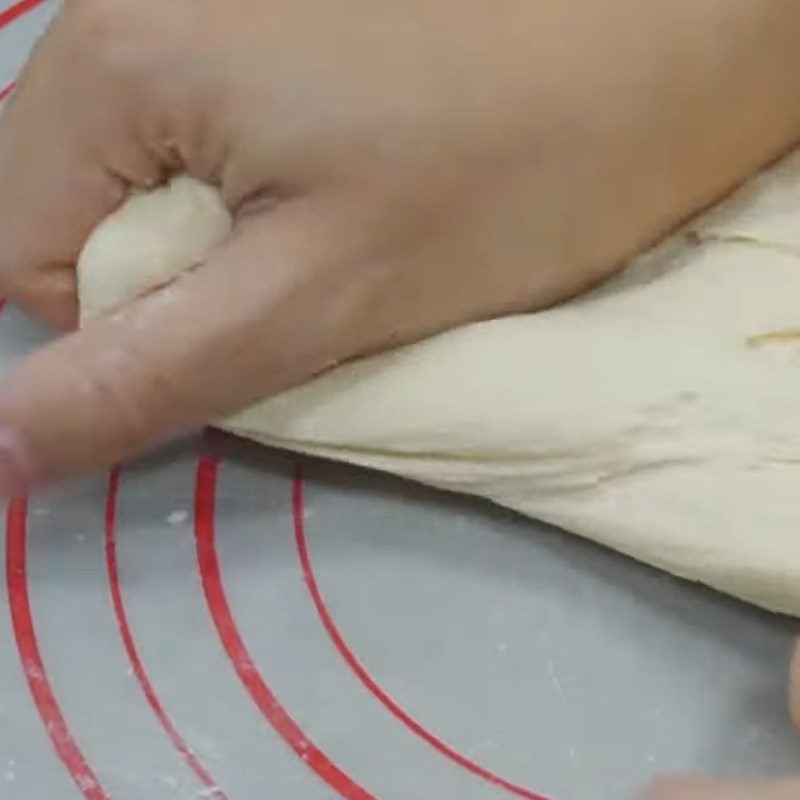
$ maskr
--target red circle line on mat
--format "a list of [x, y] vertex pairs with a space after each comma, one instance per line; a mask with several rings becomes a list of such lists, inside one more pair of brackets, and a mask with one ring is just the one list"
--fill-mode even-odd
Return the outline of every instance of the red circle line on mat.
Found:
[[0, 31], [18, 19], [22, 17], [44, 3], [46, 0], [18, 0], [20, 1], [11, 5], [11, 6], [0, 12]]
[[110, 473], [107, 491], [105, 514], [105, 549], [108, 580], [112, 603], [119, 631], [126, 654], [136, 679], [150, 708], [172, 744], [187, 765], [206, 788], [205, 795], [214, 800], [228, 800], [227, 796], [182, 737], [164, 708], [148, 675], [139, 653], [127, 615], [121, 588], [116, 545], [116, 531], [117, 505], [120, 483], [120, 467], [115, 467]]
[[198, 462], [195, 499], [195, 531], [198, 567], [208, 608], [221, 642], [241, 682], [255, 704], [272, 727], [290, 748], [330, 787], [346, 800], [377, 800], [374, 796], [364, 789], [333, 763], [303, 732], [265, 682], [250, 654], [237, 626], [227, 599], [215, 544], [215, 502], [219, 459], [203, 455]]
[[526, 800], [547, 800], [549, 799], [524, 787], [511, 782], [474, 762], [437, 737], [401, 707], [374, 679], [345, 641], [326, 604], [316, 578], [308, 546], [304, 518], [304, 483], [301, 466], [297, 464], [295, 471], [292, 494], [292, 505], [295, 541], [304, 581], [325, 631], [342, 659], [363, 685], [389, 712], [414, 734], [442, 755], [467, 771], [491, 784]]
[[[45, 2], [45, 0], [21, 0], [0, 12], [0, 31], [34, 10]], [[4, 101], [16, 86], [16, 80], [12, 82], [0, 89], [0, 104]]]
[[[0, 31], [43, 4], [46, 0], [21, 0], [0, 12]], [[13, 81], [4, 87], [0, 88], [0, 103], [2, 103], [14, 89], [17, 81]]]
[[26, 544], [27, 534], [27, 499], [18, 498], [11, 501], [7, 512], [6, 531], [6, 577], [10, 614], [20, 661], [34, 702], [56, 753], [68, 771], [85, 800], [110, 800], [110, 796], [100, 784], [73, 737], [61, 710], [58, 700], [47, 676], [37, 639], [28, 589]]

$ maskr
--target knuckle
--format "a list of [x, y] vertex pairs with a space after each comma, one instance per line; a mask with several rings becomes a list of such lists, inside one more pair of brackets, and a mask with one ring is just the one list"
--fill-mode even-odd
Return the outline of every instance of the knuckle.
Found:
[[71, 0], [68, 22], [67, 48], [70, 56], [90, 70], [95, 71], [106, 79], [140, 75], [149, 63], [149, 50], [157, 39], [150, 30], [150, 35], [144, 35], [144, 30], [154, 27], [150, 24], [151, 16], [148, 3], [130, 3], [125, 0]]
[[116, 35], [130, 20], [130, 4], [119, 0], [71, 0], [66, 11], [72, 30], [82, 36], [101, 39], [108, 35]]
[[99, 352], [83, 339], [83, 333], [63, 338], [33, 353], [16, 367], [8, 402], [10, 416], [27, 438], [38, 471], [47, 476], [57, 476], [111, 462], [141, 450], [149, 444], [149, 416], [145, 398], [135, 390], [134, 368], [125, 355], [108, 348]]
[[155, 426], [157, 421], [155, 400], [157, 394], [137, 351], [115, 343], [104, 348], [89, 361], [81, 361], [76, 370], [76, 379], [82, 402], [105, 430], [105, 438], [117, 444], [115, 448], [130, 449], [144, 439]]

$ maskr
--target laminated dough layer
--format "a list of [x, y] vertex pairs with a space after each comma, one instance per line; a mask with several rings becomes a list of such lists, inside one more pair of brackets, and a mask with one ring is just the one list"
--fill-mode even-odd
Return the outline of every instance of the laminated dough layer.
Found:
[[[220, 423], [221, 427], [260, 442], [376, 468], [449, 490], [477, 495], [600, 542], [639, 559], [774, 610], [800, 615], [800, 156], [796, 155], [757, 179], [732, 198], [632, 264], [600, 289], [549, 310], [469, 325], [418, 344], [341, 367]], [[84, 318], [100, 314], [200, 261], [230, 231], [231, 219], [215, 190], [181, 176], [156, 192], [135, 195], [92, 234], [79, 263], [79, 288]]]

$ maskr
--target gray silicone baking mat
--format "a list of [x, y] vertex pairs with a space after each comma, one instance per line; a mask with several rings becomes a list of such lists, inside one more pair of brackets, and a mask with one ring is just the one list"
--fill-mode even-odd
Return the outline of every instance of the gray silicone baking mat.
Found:
[[[545, 796], [554, 800], [608, 800], [631, 797], [636, 787], [656, 774], [685, 769], [761, 773], [798, 767], [800, 754], [784, 712], [786, 662], [796, 624], [678, 581], [560, 532], [478, 502], [439, 494], [388, 478], [207, 436], [176, 446], [148, 461], [8, 505], [0, 600], [0, 796], [5, 800], [291, 799], [296, 800], [494, 800]], [[56, 5], [29, 0], [0, 15], [0, 89], [10, 82]], [[0, 314], [0, 368], [48, 337], [48, 333], [10, 306]]]

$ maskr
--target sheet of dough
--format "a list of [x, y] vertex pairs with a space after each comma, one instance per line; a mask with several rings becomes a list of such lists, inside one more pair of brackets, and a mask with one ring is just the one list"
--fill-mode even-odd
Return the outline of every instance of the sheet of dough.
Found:
[[[470, 325], [407, 348], [342, 367], [222, 422], [221, 427], [261, 442], [372, 467], [446, 489], [476, 495], [598, 541], [647, 562], [770, 608], [800, 615], [800, 330], [800, 234], [800, 155], [795, 155], [631, 266], [600, 289], [551, 310]], [[136, 196], [93, 234], [78, 268], [84, 314], [94, 315], [201, 259], [203, 251], [225, 236], [231, 222], [214, 191], [184, 177], [153, 194]]]

